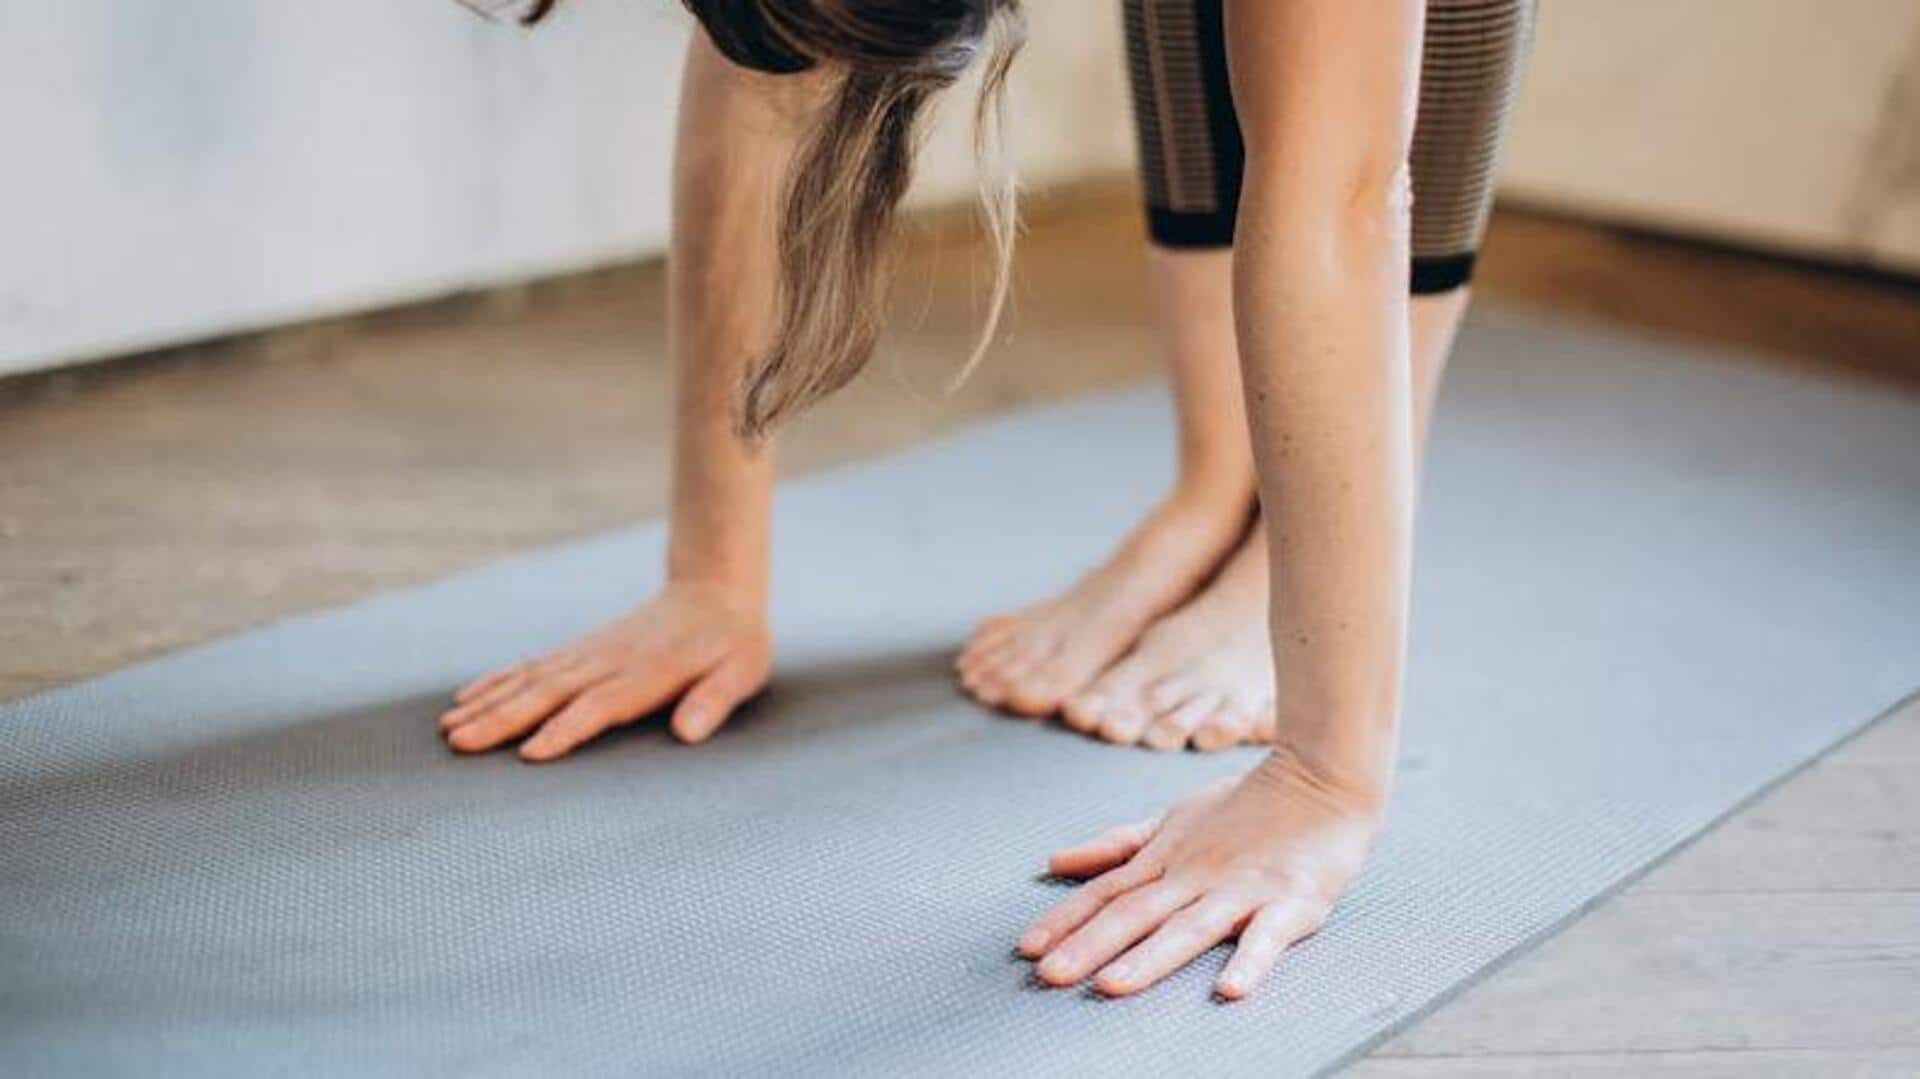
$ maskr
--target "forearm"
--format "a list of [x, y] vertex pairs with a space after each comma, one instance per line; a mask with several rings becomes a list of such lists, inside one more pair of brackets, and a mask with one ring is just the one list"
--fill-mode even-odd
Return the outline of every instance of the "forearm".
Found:
[[672, 239], [669, 261], [669, 339], [676, 370], [676, 420], [668, 571], [671, 581], [711, 583], [755, 602], [767, 592], [774, 454], [772, 439], [749, 442], [735, 433], [739, 388], [750, 359], [768, 349], [777, 297], [777, 223], [781, 184], [795, 151], [814, 87], [811, 76], [768, 76], [746, 71], [727, 62], [698, 32], [688, 49], [675, 151]]
[[1390, 207], [1328, 207], [1272, 189], [1249, 197], [1236, 287], [1245, 381], [1271, 556], [1271, 626], [1276, 665], [1279, 745], [1319, 773], [1383, 790], [1392, 759], [1406, 618], [1412, 493], [1404, 232]]
[[1391, 770], [1404, 654], [1413, 490], [1407, 296], [1407, 156], [1418, 70], [1420, 11], [1417, 1], [1350, 7], [1333, 0], [1233, 5], [1235, 95], [1247, 103], [1249, 156], [1236, 247], [1236, 322], [1271, 562], [1271, 624], [1277, 681], [1278, 752], [1314, 776], [1383, 797]]

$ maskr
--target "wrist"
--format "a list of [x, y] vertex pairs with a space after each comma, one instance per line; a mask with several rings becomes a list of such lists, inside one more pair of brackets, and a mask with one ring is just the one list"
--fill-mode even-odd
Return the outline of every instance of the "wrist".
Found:
[[685, 561], [670, 557], [666, 580], [667, 588], [696, 595], [731, 609], [763, 615], [768, 601], [767, 574], [764, 569], [700, 561]]
[[1291, 789], [1312, 791], [1334, 806], [1375, 816], [1383, 812], [1389, 796], [1394, 764], [1391, 738], [1385, 746], [1361, 746], [1337, 740], [1331, 743], [1321, 739], [1295, 737], [1282, 728], [1268, 756], [1254, 769], [1257, 776], [1282, 782]]
[[1276, 731], [1274, 751], [1268, 762], [1273, 768], [1358, 803], [1384, 806], [1391, 783], [1397, 750], [1400, 691], [1398, 664], [1382, 661], [1371, 666], [1392, 670], [1390, 677], [1354, 677], [1318, 683], [1308, 675], [1295, 680], [1292, 692], [1282, 692], [1276, 704]]

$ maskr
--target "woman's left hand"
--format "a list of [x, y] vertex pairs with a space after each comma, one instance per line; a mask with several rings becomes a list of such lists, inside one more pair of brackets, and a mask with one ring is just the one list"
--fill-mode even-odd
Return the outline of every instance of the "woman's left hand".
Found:
[[1075, 984], [1092, 975], [1094, 989], [1106, 995], [1128, 995], [1149, 987], [1223, 941], [1238, 936], [1235, 952], [1215, 985], [1220, 998], [1239, 1000], [1267, 975], [1285, 949], [1316, 931], [1359, 871], [1378, 826], [1382, 797], [1325, 783], [1291, 756], [1277, 753], [1247, 775], [1189, 798], [1155, 821], [1121, 828], [1052, 855], [1049, 868], [1057, 875], [1092, 879], [1041, 917], [1019, 940], [1019, 953], [1035, 961], [1038, 980], [1055, 987]]

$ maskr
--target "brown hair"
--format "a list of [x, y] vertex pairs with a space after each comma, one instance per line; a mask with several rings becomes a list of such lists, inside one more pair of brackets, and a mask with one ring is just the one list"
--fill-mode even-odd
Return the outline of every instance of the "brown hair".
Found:
[[[984, 327], [956, 382], [976, 366], [992, 339], [1007, 299], [1017, 217], [1015, 180], [1005, 157], [1005, 88], [1009, 69], [1026, 36], [1019, 0], [682, 0], [723, 53], [736, 63], [766, 71], [791, 72], [818, 65], [834, 69], [839, 79], [805, 140], [786, 183], [780, 232], [778, 326], [771, 351], [752, 362], [742, 384], [738, 425], [744, 435], [757, 435], [847, 384], [870, 360], [882, 327], [890, 246], [898, 206], [910, 184], [922, 117], [934, 94], [956, 82], [978, 57], [985, 56], [981, 91], [975, 107], [975, 152], [979, 161], [982, 212], [993, 250], [994, 275]], [[547, 15], [557, 0], [520, 0], [518, 20], [530, 24]], [[466, 0], [475, 7], [500, 0]]]

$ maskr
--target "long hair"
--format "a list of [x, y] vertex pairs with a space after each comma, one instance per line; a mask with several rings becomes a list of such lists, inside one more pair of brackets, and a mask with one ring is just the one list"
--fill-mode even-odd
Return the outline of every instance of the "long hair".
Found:
[[[984, 325], [956, 383], [977, 365], [992, 341], [1007, 301], [1017, 220], [1017, 184], [1006, 156], [1006, 82], [1026, 32], [1019, 0], [683, 0], [721, 51], [736, 63], [770, 72], [794, 72], [817, 66], [833, 70], [837, 84], [814, 118], [786, 180], [779, 233], [779, 296], [776, 334], [769, 352], [751, 361], [741, 385], [737, 424], [743, 435], [761, 436], [785, 418], [843, 387], [869, 363], [881, 331], [898, 206], [909, 186], [927, 104], [980, 60], [984, 70], [973, 119], [982, 215], [992, 247], [993, 278]], [[533, 24], [550, 12], [557, 0], [507, 0], [523, 23]], [[501, 0], [466, 0], [472, 6], [495, 5]]]

